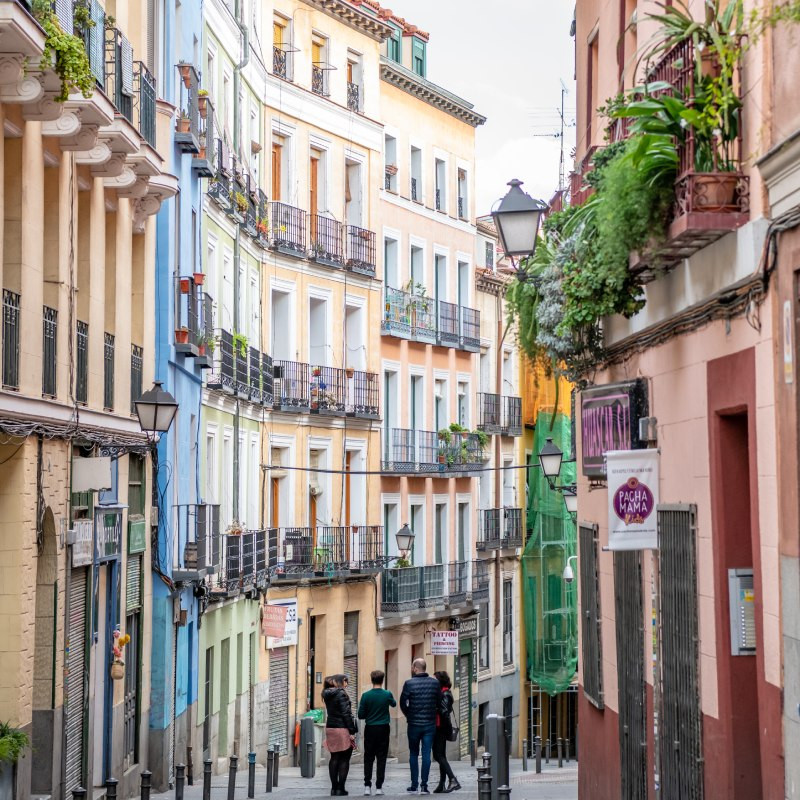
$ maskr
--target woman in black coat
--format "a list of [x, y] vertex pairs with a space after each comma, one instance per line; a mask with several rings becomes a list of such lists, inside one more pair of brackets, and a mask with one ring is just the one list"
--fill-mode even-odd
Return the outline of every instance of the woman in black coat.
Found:
[[350, 760], [355, 743], [354, 736], [357, 731], [357, 726], [352, 714], [352, 709], [349, 697], [346, 691], [347, 680], [344, 675], [334, 675], [325, 679], [322, 697], [326, 707], [326, 746], [330, 754], [329, 767], [329, 774], [331, 782], [331, 796], [346, 796], [345, 783], [349, 772]]
[[[433, 674], [440, 682], [442, 694], [432, 753], [435, 761], [439, 764], [440, 774], [440, 780], [438, 786], [434, 789], [434, 793], [449, 793], [457, 790], [461, 787], [447, 759], [446, 750], [447, 744], [453, 731], [452, 720], [452, 710], [454, 701], [451, 691], [452, 684], [448, 672], [440, 671]], [[445, 780], [449, 781], [445, 789]]]

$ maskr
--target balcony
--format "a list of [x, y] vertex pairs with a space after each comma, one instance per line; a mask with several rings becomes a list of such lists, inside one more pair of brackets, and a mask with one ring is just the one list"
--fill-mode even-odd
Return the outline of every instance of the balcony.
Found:
[[114, 373], [115, 351], [115, 336], [105, 331], [104, 336], [104, 385], [103, 402], [105, 410], [114, 411]]
[[522, 436], [522, 414], [521, 397], [513, 396], [503, 396], [503, 415], [501, 427], [501, 434], [509, 436]]
[[306, 255], [306, 212], [301, 209], [279, 202], [271, 202], [271, 246], [280, 252], [297, 257], [302, 257]]
[[462, 220], [466, 220], [466, 207], [465, 198], [459, 195], [458, 200], [458, 217]]
[[411, 475], [418, 474], [446, 477], [458, 477], [480, 469], [483, 465], [483, 452], [478, 434], [468, 433], [448, 433], [448, 437], [442, 437], [436, 432], [407, 429], [391, 428], [390, 433], [390, 441], [386, 446], [382, 470], [386, 473]]
[[43, 336], [42, 359], [42, 396], [52, 398], [57, 395], [57, 331], [58, 311], [47, 306], [43, 306]]
[[334, 219], [320, 214], [309, 214], [311, 250], [310, 258], [317, 263], [334, 268], [341, 268], [344, 264], [343, 227], [341, 223]]
[[410, 293], [387, 286], [385, 290], [384, 315], [381, 326], [381, 333], [424, 343], [456, 348], [472, 352], [478, 352], [480, 348], [480, 314], [478, 310], [434, 299], [422, 294]]
[[199, 76], [197, 70], [193, 65], [186, 63], [180, 63], [176, 66], [180, 77], [178, 85], [179, 91], [179, 98], [178, 103], [179, 115], [176, 123], [175, 142], [179, 149], [184, 153], [199, 154], [200, 148]]
[[217, 171], [217, 158], [220, 149], [217, 144], [219, 131], [213, 103], [206, 90], [197, 89], [197, 109], [198, 115], [197, 136], [198, 150], [192, 159], [192, 169], [196, 171], [200, 177], [215, 178]]
[[507, 396], [490, 393], [478, 393], [478, 423], [477, 428], [488, 434], [500, 434], [508, 436], [520, 436], [522, 432], [521, 415], [521, 397]]
[[418, 189], [420, 182], [417, 177], [412, 177], [411, 180], [410, 192], [411, 196], [411, 200], [415, 202], [421, 202], [421, 197], [420, 197]]
[[236, 337], [227, 330], [221, 329], [211, 341], [214, 347], [210, 373], [207, 382], [207, 388], [231, 394], [257, 405], [271, 407], [273, 400], [273, 368], [272, 359], [266, 354], [247, 344], [246, 340]]
[[442, 203], [441, 190], [437, 187], [435, 190], [435, 209], [438, 211], [442, 211]]
[[472, 561], [472, 600], [473, 604], [477, 604], [481, 602], [488, 602], [489, 596], [489, 565], [488, 561], [478, 560]]
[[232, 202], [231, 157], [227, 146], [222, 138], [215, 138], [213, 145], [212, 163], [214, 172], [213, 179], [209, 181], [208, 190], [209, 196], [223, 212], [227, 212], [231, 208]]
[[277, 45], [273, 45], [273, 59], [272, 74], [285, 80], [290, 80], [289, 65], [290, 61], [291, 51]]
[[376, 374], [350, 369], [312, 365], [289, 361], [276, 361], [275, 368], [274, 408], [283, 412], [310, 413], [326, 416], [342, 417], [347, 416], [366, 419], [380, 419], [378, 379]]
[[206, 368], [211, 366], [208, 356], [209, 349], [214, 347], [213, 299], [201, 289], [205, 278], [200, 272], [193, 275], [175, 278], [175, 348], [176, 352], [192, 358], [203, 359], [197, 365]]
[[476, 547], [481, 552], [489, 550], [514, 548], [522, 546], [522, 508], [495, 508], [480, 510], [479, 515], [479, 531]]
[[175, 560], [172, 577], [176, 581], [185, 581], [200, 580], [206, 575], [217, 573], [220, 562], [220, 505], [202, 504], [186, 504], [173, 506], [173, 536], [175, 544]]
[[135, 402], [141, 397], [143, 388], [143, 348], [135, 344], [131, 344], [131, 375], [130, 386], [131, 402], [130, 407], [132, 415], [136, 413]]
[[326, 78], [324, 66], [316, 63], [312, 65], [312, 73], [311, 88], [313, 93], [322, 96], [327, 96]]
[[346, 577], [351, 574], [377, 573], [384, 564], [384, 535], [383, 526], [373, 525], [291, 527], [279, 529], [276, 537], [278, 554], [273, 580], [284, 581], [312, 578]]
[[3, 294], [2, 347], [2, 388], [13, 389], [19, 389], [19, 369], [20, 353], [19, 349], [20, 327], [20, 294], [4, 289]]
[[348, 81], [347, 86], [347, 108], [351, 111], [359, 113], [361, 110], [361, 88], [358, 84]]
[[347, 229], [346, 267], [351, 271], [371, 277], [375, 277], [376, 267], [376, 237], [373, 231], [348, 224]]
[[466, 561], [449, 563], [448, 576], [448, 589], [447, 602], [450, 607], [466, 604], [468, 595], [470, 591], [469, 574], [469, 561]]
[[418, 618], [431, 616], [431, 609], [443, 612], [447, 609], [455, 609], [468, 606], [475, 602], [473, 585], [470, 581], [470, 561], [460, 561], [447, 564], [436, 564], [421, 566], [386, 568], [381, 577], [381, 616], [390, 618], [382, 623], [389, 626], [400, 624], [402, 618]]
[[211, 582], [210, 600], [217, 601], [237, 596], [243, 592], [253, 596], [261, 589], [265, 589], [269, 579], [268, 548], [268, 533], [267, 529], [243, 530], [233, 530], [233, 526], [229, 531], [221, 536], [221, 546], [220, 550], [221, 560], [216, 580]]

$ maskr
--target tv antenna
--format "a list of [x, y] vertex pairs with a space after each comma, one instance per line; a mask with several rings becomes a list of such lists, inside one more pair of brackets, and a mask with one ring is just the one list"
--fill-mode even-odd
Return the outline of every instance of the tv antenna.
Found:
[[563, 80], [560, 80], [561, 86], [561, 102], [560, 109], [556, 108], [556, 113], [560, 121], [560, 129], [552, 132], [532, 134], [536, 138], [557, 138], [560, 142], [559, 177], [558, 187], [559, 191], [565, 189], [565, 128], [572, 127], [576, 124], [574, 120], [567, 122], [565, 115], [565, 100], [568, 90]]

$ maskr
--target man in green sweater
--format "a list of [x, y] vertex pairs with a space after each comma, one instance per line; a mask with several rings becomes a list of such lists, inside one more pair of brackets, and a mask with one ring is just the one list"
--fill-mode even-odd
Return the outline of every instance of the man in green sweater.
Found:
[[390, 723], [389, 708], [397, 705], [391, 692], [382, 688], [385, 676], [384, 671], [376, 670], [371, 673], [372, 689], [364, 693], [360, 700], [357, 716], [365, 721], [363, 736], [365, 797], [371, 795], [373, 761], [377, 760], [375, 795], [383, 795], [383, 784], [390, 737]]

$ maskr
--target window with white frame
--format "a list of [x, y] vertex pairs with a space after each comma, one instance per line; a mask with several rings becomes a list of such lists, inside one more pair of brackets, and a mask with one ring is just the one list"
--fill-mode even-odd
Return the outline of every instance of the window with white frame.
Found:
[[480, 604], [479, 608], [477, 646], [478, 644], [478, 666], [480, 671], [490, 670], [489, 626], [489, 602]]
[[385, 181], [384, 188], [388, 191], [397, 193], [397, 185], [398, 179], [397, 174], [398, 170], [397, 163], [397, 138], [385, 133], [384, 142]]
[[514, 663], [513, 642], [513, 581], [510, 579], [504, 579], [502, 589], [502, 601], [503, 659], [503, 664], [507, 666]]
[[422, 169], [422, 150], [412, 146], [410, 150], [410, 197], [413, 202], [423, 203]]
[[445, 503], [437, 503], [434, 508], [434, 545], [433, 564], [440, 564], [444, 563], [447, 557], [447, 524], [446, 513], [447, 507]]
[[469, 402], [468, 385], [466, 382], [460, 381], [458, 384], [458, 394], [457, 398], [458, 404], [458, 422], [462, 427], [469, 428]]
[[397, 240], [389, 237], [384, 237], [384, 280], [385, 286], [397, 289], [400, 286], [398, 257], [399, 247]]
[[434, 386], [434, 425], [436, 432], [448, 426], [447, 399], [447, 385], [445, 380], [437, 379]]
[[249, 467], [250, 481], [251, 485], [248, 497], [248, 507], [247, 518], [249, 527], [252, 529], [258, 528], [260, 524], [259, 504], [260, 488], [259, 444], [258, 435], [253, 435], [250, 440], [249, 451]]
[[233, 520], [233, 447], [232, 430], [227, 429], [224, 433], [223, 438], [223, 458], [221, 480], [221, 511], [223, 527], [227, 526]]
[[205, 455], [206, 461], [205, 490], [205, 496], [204, 500], [208, 503], [213, 504], [217, 502], [217, 442], [216, 429], [208, 428], [206, 435], [206, 451]]
[[251, 271], [249, 285], [248, 303], [249, 307], [248, 317], [249, 321], [249, 345], [260, 350], [260, 299], [258, 275], [257, 271]]
[[246, 447], [244, 434], [240, 432], [238, 446], [238, 461], [239, 465], [238, 486], [238, 515], [239, 521], [249, 522], [245, 518], [248, 510], [247, 502], [249, 478], [249, 474]]
[[469, 217], [468, 194], [468, 182], [466, 169], [458, 168], [458, 184], [457, 188], [458, 202], [458, 215], [459, 219], [465, 220]]
[[436, 158], [435, 163], [434, 181], [435, 189], [435, 202], [434, 206], [437, 211], [447, 212], [447, 199], [446, 164], [444, 160]]

